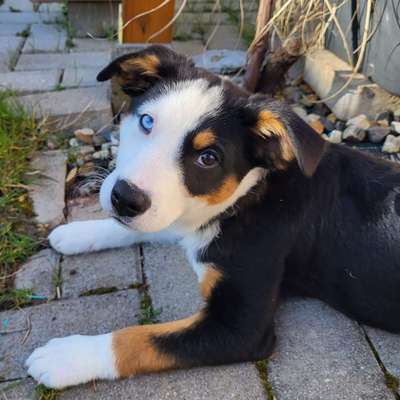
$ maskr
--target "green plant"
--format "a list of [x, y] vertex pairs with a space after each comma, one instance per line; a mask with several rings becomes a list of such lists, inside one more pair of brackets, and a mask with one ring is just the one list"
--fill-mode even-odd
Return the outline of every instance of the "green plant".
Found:
[[25, 38], [29, 37], [30, 33], [30, 32], [29, 28], [25, 28], [25, 29], [17, 33], [16, 36], [22, 37]]
[[15, 13], [21, 12], [21, 10], [16, 8], [12, 6], [9, 6], [9, 11]]
[[18, 51], [14, 50], [12, 50], [8, 52], [8, 69], [9, 67], [10, 71], [14, 71], [15, 68], [17, 63], [19, 54]]
[[44, 384], [40, 384], [35, 387], [35, 400], [55, 400], [57, 399], [60, 392], [54, 389], [47, 388]]
[[255, 365], [257, 369], [263, 386], [267, 396], [267, 400], [276, 400], [271, 383], [269, 382], [268, 375], [268, 360], [260, 360], [255, 363]]
[[0, 294], [0, 310], [15, 308], [19, 308], [31, 303], [31, 299], [30, 297], [32, 294], [32, 290], [28, 289], [9, 289], [11, 290], [6, 290]]
[[67, 88], [60, 83], [58, 83], [54, 88], [55, 91], [62, 91], [66, 89]]
[[116, 29], [112, 26], [107, 26], [105, 27], [104, 28], [104, 36], [110, 41], [116, 41], [118, 37], [118, 30]]
[[136, 317], [138, 317], [139, 324], [144, 325], [152, 324], [155, 323], [159, 322], [158, 318], [161, 314], [162, 310], [160, 309], [154, 309], [152, 305], [151, 299], [147, 292], [143, 290], [143, 297], [141, 301], [140, 314]]

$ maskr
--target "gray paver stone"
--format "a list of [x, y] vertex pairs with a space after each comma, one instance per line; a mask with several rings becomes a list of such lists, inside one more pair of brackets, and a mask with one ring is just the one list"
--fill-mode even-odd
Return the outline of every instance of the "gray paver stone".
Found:
[[200, 40], [192, 40], [188, 41], [173, 41], [171, 44], [172, 49], [177, 52], [186, 55], [187, 57], [191, 57], [195, 55], [201, 54], [204, 50], [204, 45], [202, 41]]
[[223, 73], [227, 74], [236, 72], [245, 65], [246, 61], [246, 52], [237, 50], [209, 50], [198, 56], [192, 57], [197, 67], [201, 67], [215, 73]]
[[392, 399], [392, 395], [385, 385], [384, 377], [360, 329], [357, 324], [318, 300], [304, 299], [290, 299], [278, 311], [277, 331], [278, 339], [277, 347], [268, 364], [268, 376], [278, 400], [338, 400], [365, 400]]
[[0, 72], [7, 72], [13, 67], [20, 48], [23, 42], [23, 38], [15, 36], [2, 36], [0, 42]]
[[94, 67], [104, 68], [110, 61], [111, 51], [99, 51], [97, 52], [78, 53], [58, 54], [22, 54], [20, 57], [15, 70], [42, 70], [60, 68], [96, 68]]
[[44, 249], [32, 257], [19, 269], [14, 282], [14, 287], [17, 289], [32, 289], [35, 295], [47, 296], [49, 300], [55, 298], [55, 294], [54, 277], [58, 272], [60, 256], [51, 249]]
[[98, 68], [65, 68], [62, 81], [62, 85], [67, 88], [72, 87], [82, 87], [104, 85], [105, 83], [96, 81], [96, 75], [100, 72], [101, 68], [97, 67]]
[[80, 38], [73, 38], [74, 46], [69, 50], [73, 53], [88, 52], [111, 51], [114, 47], [114, 43], [107, 39], [102, 39]]
[[33, 5], [31, 1], [29, 0], [4, 0], [4, 2], [0, 7], [0, 12], [9, 12], [11, 7], [16, 10], [21, 11], [25, 11], [32, 12], [33, 10]]
[[46, 118], [49, 125], [60, 130], [73, 130], [84, 126], [96, 130], [111, 123], [113, 118], [108, 93], [108, 85], [95, 86], [97, 87], [70, 89], [61, 91], [29, 95], [19, 97], [19, 101], [30, 111], [34, 112], [37, 118]]
[[40, 177], [37, 177], [31, 185], [29, 190], [33, 203], [33, 207], [37, 221], [41, 224], [47, 224], [52, 227], [64, 221], [65, 195], [66, 158], [62, 151], [46, 151], [39, 154], [32, 161], [31, 165], [33, 170], [40, 172]]
[[19, 94], [30, 94], [38, 92], [49, 91], [54, 90], [59, 80], [61, 71], [57, 70], [47, 70], [45, 71], [17, 71], [0, 73], [0, 87], [10, 89]]
[[[0, 37], [5, 36], [14, 36], [23, 31], [29, 27], [29, 25], [24, 23], [17, 24], [9, 23], [1, 23], [0, 26]], [[4, 38], [0, 39], [4, 41]]]
[[29, 12], [0, 12], [0, 24], [5, 23], [13, 23], [20, 24], [22, 23], [31, 24], [47, 22], [55, 22], [56, 20], [61, 18], [62, 14], [54, 12], [39, 14], [41, 13]]
[[[22, 330], [18, 332], [1, 335], [0, 346], [0, 376], [5, 379], [13, 379], [25, 377], [26, 373], [23, 363], [32, 351], [37, 347], [43, 345], [52, 338], [65, 336], [73, 334], [100, 334], [125, 327], [136, 323], [135, 315], [139, 312], [140, 301], [136, 290], [127, 290], [109, 294], [85, 297], [63, 301], [56, 301], [15, 311], [7, 311], [0, 313], [0, 321], [8, 320], [8, 331]], [[23, 341], [27, 332], [28, 322], [28, 316], [30, 321], [31, 330], [24, 343]]]
[[[392, 333], [378, 329], [366, 326], [365, 328], [369, 338], [377, 351], [382, 362], [388, 371], [400, 381], [400, 335]], [[400, 388], [398, 388], [399, 393], [400, 395]]]
[[61, 29], [58, 25], [40, 24], [33, 24], [30, 31], [30, 36], [27, 38], [21, 53], [33, 53], [56, 52], [60, 52], [65, 50], [66, 46], [66, 42], [67, 36], [65, 31]]

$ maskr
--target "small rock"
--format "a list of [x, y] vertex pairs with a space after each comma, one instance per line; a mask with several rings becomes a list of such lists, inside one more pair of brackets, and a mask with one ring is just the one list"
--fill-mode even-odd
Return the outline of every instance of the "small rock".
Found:
[[382, 148], [382, 152], [389, 153], [396, 153], [400, 151], [400, 137], [397, 137], [393, 135], [388, 135], [386, 138]]
[[80, 146], [79, 151], [80, 154], [84, 156], [88, 154], [94, 153], [95, 152], [95, 148], [93, 146], [89, 145], [84, 145], [86, 146]]
[[346, 127], [346, 122], [341, 120], [337, 120], [336, 125], [335, 123], [335, 128], [338, 130], [343, 131]]
[[246, 65], [246, 61], [247, 55], [245, 51], [231, 50], [207, 50], [201, 54], [197, 55], [192, 58], [196, 65], [196, 67], [204, 68], [212, 72], [220, 74], [231, 74], [239, 70]]
[[111, 143], [103, 143], [101, 146], [101, 150], [105, 150], [109, 151], [112, 145]]
[[300, 103], [307, 107], [312, 107], [318, 99], [318, 97], [314, 94], [308, 94], [310, 95], [303, 96], [300, 101]]
[[118, 152], [118, 146], [111, 146], [111, 154], [113, 157], [117, 156]]
[[321, 121], [327, 131], [333, 131], [335, 128], [335, 124], [331, 122], [328, 118], [322, 116]]
[[78, 147], [79, 145], [78, 141], [76, 140], [78, 139], [72, 138], [69, 141], [70, 148], [71, 147]]
[[337, 122], [337, 118], [334, 113], [331, 113], [326, 117], [331, 123], [335, 124]]
[[364, 129], [368, 129], [371, 125], [371, 123], [368, 118], [365, 114], [361, 114], [357, 116], [348, 120], [346, 126], [354, 126], [358, 128]]
[[392, 121], [391, 124], [392, 131], [393, 130], [398, 134], [400, 134], [400, 122], [394, 121]]
[[324, 132], [325, 128], [322, 122], [321, 123], [321, 118], [319, 115], [315, 114], [309, 114], [307, 117], [307, 121], [310, 126], [318, 133], [321, 134]]
[[78, 169], [77, 167], [73, 167], [75, 168], [71, 169], [67, 175], [66, 180], [66, 185], [67, 189], [71, 188], [71, 186], [75, 183], [78, 173]]
[[388, 123], [389, 126], [394, 119], [394, 115], [393, 111], [385, 111], [387, 112], [383, 112], [378, 115], [375, 120], [377, 121], [381, 121], [386, 120]]
[[108, 149], [106, 150], [101, 150], [96, 152], [92, 154], [93, 159], [104, 160], [108, 158], [109, 156], [109, 151]]
[[366, 131], [363, 129], [354, 125], [350, 125], [344, 130], [343, 135], [343, 139], [346, 140], [353, 142], [361, 142], [365, 139], [366, 135]]
[[374, 126], [369, 128], [367, 132], [368, 134], [368, 140], [373, 143], [379, 143], [383, 141], [390, 133], [391, 132], [389, 128], [380, 126]]
[[338, 130], [334, 130], [328, 135], [327, 139], [329, 142], [338, 144], [342, 142], [342, 132]]
[[377, 126], [386, 127], [386, 128], [390, 126], [389, 122], [387, 121], [389, 120], [383, 119], [381, 120], [377, 120], [376, 122]]
[[108, 165], [108, 169], [111, 170], [115, 169], [116, 165], [116, 159], [112, 159], [109, 163]]
[[79, 170], [79, 176], [82, 177], [87, 177], [93, 174], [96, 168], [94, 163], [90, 161], [90, 162], [85, 163]]
[[50, 150], [54, 150], [57, 149], [58, 146], [57, 145], [53, 140], [49, 139], [48, 139], [46, 144], [48, 149]]
[[398, 110], [395, 110], [393, 114], [394, 114], [394, 119], [396, 122], [400, 122], [400, 109], [396, 109]]
[[101, 146], [103, 144], [107, 142], [107, 139], [102, 135], [94, 135], [93, 138], [93, 145], [97, 146]]
[[82, 142], [88, 144], [92, 144], [93, 142], [94, 130], [90, 128], [81, 128], [83, 129], [79, 129], [74, 132], [75, 137]]
[[308, 117], [306, 110], [302, 107], [298, 105], [294, 106], [293, 105], [292, 109], [297, 115], [305, 121], [307, 122], [307, 115]]

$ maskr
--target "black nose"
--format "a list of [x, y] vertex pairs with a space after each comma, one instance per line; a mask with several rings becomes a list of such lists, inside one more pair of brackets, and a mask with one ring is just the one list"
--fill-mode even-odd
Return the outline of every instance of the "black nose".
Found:
[[119, 216], [135, 217], [143, 213], [150, 207], [151, 203], [149, 198], [144, 191], [140, 190], [137, 186], [130, 184], [124, 180], [118, 180], [115, 184], [112, 191], [111, 196], [111, 202], [115, 210]]

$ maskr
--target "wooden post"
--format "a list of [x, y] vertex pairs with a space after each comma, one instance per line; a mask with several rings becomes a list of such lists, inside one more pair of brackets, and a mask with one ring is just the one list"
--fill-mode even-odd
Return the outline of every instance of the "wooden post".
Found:
[[[169, 23], [174, 16], [175, 0], [171, 0], [158, 10], [143, 16], [131, 22], [123, 29], [122, 38], [122, 43], [146, 43], [151, 35], [159, 31]], [[123, 0], [122, 8], [122, 14], [123, 24], [126, 24], [130, 20], [136, 16], [152, 9], [158, 6], [166, 0]], [[172, 41], [173, 27], [171, 26], [152, 39], [151, 42], [156, 43], [168, 43]]]

